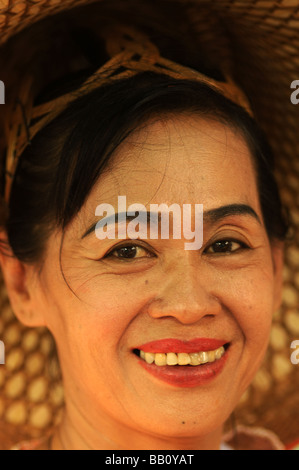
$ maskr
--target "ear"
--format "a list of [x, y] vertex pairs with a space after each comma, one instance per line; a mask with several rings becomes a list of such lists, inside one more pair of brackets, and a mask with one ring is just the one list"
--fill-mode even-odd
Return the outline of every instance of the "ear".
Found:
[[285, 247], [284, 242], [280, 241], [274, 241], [271, 243], [272, 257], [274, 272], [274, 303], [275, 311], [279, 309], [281, 305], [282, 301], [283, 279], [284, 254], [284, 249]]
[[45, 322], [38, 306], [37, 296], [35, 295], [38, 287], [38, 281], [36, 267], [23, 263], [16, 258], [9, 245], [6, 233], [4, 231], [0, 231], [0, 263], [5, 283], [12, 308], [14, 312], [20, 321], [27, 326], [33, 327], [41, 326], [45, 326]]

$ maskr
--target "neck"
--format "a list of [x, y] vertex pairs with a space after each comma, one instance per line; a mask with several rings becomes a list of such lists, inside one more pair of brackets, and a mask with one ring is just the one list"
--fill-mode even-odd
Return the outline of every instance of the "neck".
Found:
[[148, 434], [138, 429], [136, 430], [108, 418], [100, 420], [101, 424], [96, 426], [86, 420], [79, 410], [74, 407], [73, 409], [66, 408], [61, 422], [54, 434], [51, 445], [51, 450], [146, 450], [150, 449], [155, 450], [218, 450], [220, 447], [222, 432], [222, 427], [204, 436], [196, 437], [171, 437]]

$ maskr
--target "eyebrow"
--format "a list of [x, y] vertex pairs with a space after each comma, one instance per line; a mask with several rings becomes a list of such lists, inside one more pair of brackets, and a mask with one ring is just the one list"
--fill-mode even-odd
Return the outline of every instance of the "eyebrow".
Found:
[[204, 212], [204, 221], [210, 223], [214, 223], [220, 220], [233, 215], [250, 216], [254, 218], [261, 226], [262, 224], [260, 218], [256, 212], [251, 206], [244, 204], [230, 204]]
[[[135, 219], [137, 215], [128, 215], [127, 212], [120, 212], [122, 213], [111, 214], [113, 215], [107, 217], [103, 217], [101, 220], [105, 219], [105, 224], [114, 223], [118, 223], [120, 218], [123, 221], [128, 222]], [[148, 223], [150, 223], [151, 219], [155, 222], [156, 221], [159, 223], [161, 220], [161, 214], [159, 213], [155, 213], [148, 211], [147, 212], [141, 211], [135, 211], [140, 213], [141, 214], [146, 214], [147, 222]], [[97, 225], [99, 221], [96, 222], [92, 224], [92, 225], [82, 237], [81, 239], [83, 239], [89, 235], [94, 231], [95, 231]], [[154, 213], [156, 217], [152, 219], [153, 215]]]
[[[249, 216], [253, 218], [261, 225], [263, 225], [258, 215], [254, 209], [250, 206], [245, 204], [230, 204], [206, 211], [204, 211], [203, 216], [203, 221], [209, 224], [213, 224], [227, 217], [236, 215], [245, 216]], [[127, 213], [125, 212], [114, 214], [108, 217], [105, 217], [101, 220], [105, 219], [105, 223], [108, 225], [110, 223], [118, 223], [120, 218], [125, 221], [128, 222], [135, 219], [137, 215], [127, 215]], [[155, 216], [152, 220], [159, 222], [161, 221], [161, 213], [146, 211], [147, 222], [150, 223], [151, 219], [154, 213]], [[97, 221], [84, 233], [81, 239], [83, 239], [89, 235], [95, 230], [97, 225], [99, 221]], [[141, 213], [139, 214], [144, 214], [144, 211], [135, 211]]]

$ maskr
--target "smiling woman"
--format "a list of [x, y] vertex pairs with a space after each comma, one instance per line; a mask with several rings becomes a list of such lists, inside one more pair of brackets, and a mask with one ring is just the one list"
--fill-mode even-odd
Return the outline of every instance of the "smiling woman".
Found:
[[[35, 93], [32, 117], [29, 122], [25, 104], [22, 114], [24, 133], [19, 129], [15, 141], [7, 143], [6, 178], [4, 193], [8, 211], [3, 222], [1, 264], [12, 308], [26, 326], [47, 326], [55, 339], [63, 378], [65, 405], [63, 419], [49, 439], [39, 447], [46, 449], [223, 449], [223, 427], [260, 367], [268, 345], [273, 315], [281, 303], [284, 241], [288, 231], [288, 224], [274, 177], [274, 161], [269, 145], [254, 120], [248, 102], [230, 78], [202, 63], [192, 70], [163, 57], [159, 50], [174, 52], [157, 34], [155, 45], [144, 32], [116, 23], [111, 11], [95, 35], [75, 36], [87, 56], [94, 59], [93, 67], [86, 67], [78, 80], [67, 81]], [[203, 205], [203, 232], [201, 248], [194, 250], [185, 249], [186, 236], [153, 237], [96, 237], [96, 207], [117, 208], [119, 195], [125, 195], [127, 204], [139, 204], [149, 212], [154, 205]], [[57, 29], [65, 40], [64, 17], [56, 23], [46, 22], [42, 28]], [[84, 62], [80, 54], [69, 58], [68, 67]], [[90, 16], [73, 15], [73, 23], [91, 21]], [[129, 220], [121, 222], [127, 227]]]
[[[80, 210], [63, 231], [58, 229], [49, 237], [39, 276], [35, 276], [35, 265], [25, 264], [25, 272], [19, 274], [20, 283], [26, 274], [27, 283], [26, 290], [16, 292], [15, 276], [19, 260], [3, 258], [4, 273], [14, 307], [24, 322], [48, 327], [56, 339], [63, 375], [66, 398], [69, 408], [59, 434], [55, 434], [52, 446], [58, 447], [128, 448], [134, 441], [134, 448], [171, 448], [174, 444], [181, 448], [217, 448], [220, 444], [222, 425], [229, 416], [258, 369], [267, 347], [273, 312], [280, 304], [282, 256], [281, 244], [266, 230], [258, 192], [252, 155], [241, 133], [221, 123], [203, 117], [198, 113], [180, 113], [154, 117], [125, 139], [114, 152], [108, 171], [101, 175]], [[81, 239], [82, 228], [98, 203], [104, 201], [116, 206], [118, 193], [127, 195], [128, 202], [139, 201], [143, 204], [179, 201], [192, 204], [200, 200], [210, 217], [205, 218], [202, 250], [190, 251], [184, 250], [184, 240], [98, 240], [95, 235]], [[243, 204], [248, 210], [227, 210], [233, 204]], [[84, 383], [84, 387], [73, 388], [73, 383]], [[181, 407], [187, 398], [189, 406]], [[149, 177], [152, 185], [145, 184]], [[194, 414], [201, 419], [194, 421]]]

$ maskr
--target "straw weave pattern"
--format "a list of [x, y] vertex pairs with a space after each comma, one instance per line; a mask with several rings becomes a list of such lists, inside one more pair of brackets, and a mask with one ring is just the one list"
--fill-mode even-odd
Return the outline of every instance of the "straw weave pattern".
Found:
[[[227, 31], [232, 48], [235, 67], [234, 76], [251, 99], [251, 105], [260, 124], [267, 134], [277, 157], [277, 176], [283, 200], [289, 208], [294, 225], [292, 243], [286, 247], [286, 262], [284, 270], [283, 306], [275, 314], [268, 353], [262, 367], [242, 399], [236, 412], [237, 422], [267, 427], [276, 432], [285, 443], [299, 437], [299, 366], [291, 363], [291, 342], [299, 339], [299, 146], [299, 106], [291, 103], [291, 82], [299, 79], [299, 0], [293, 0], [220, 0], [177, 0], [188, 7], [191, 22], [197, 26], [199, 35], [209, 30], [209, 25], [202, 23], [198, 5], [206, 5], [212, 12], [211, 21], [218, 17]], [[52, 339], [44, 329], [32, 330], [20, 325], [10, 308], [3, 284], [1, 290], [0, 337], [6, 344], [6, 367], [0, 366], [0, 441], [5, 444], [5, 439], [1, 440], [1, 430], [5, 433], [7, 445], [11, 443], [16, 436], [33, 437], [43, 434], [59, 420], [63, 402], [63, 392], [56, 360], [49, 365], [48, 357], [52, 346]], [[92, 2], [81, 0], [63, 0], [23, 1], [0, 0], [0, 44], [5, 42], [9, 37], [37, 20], [66, 8]], [[209, 34], [213, 37], [213, 29]]]

